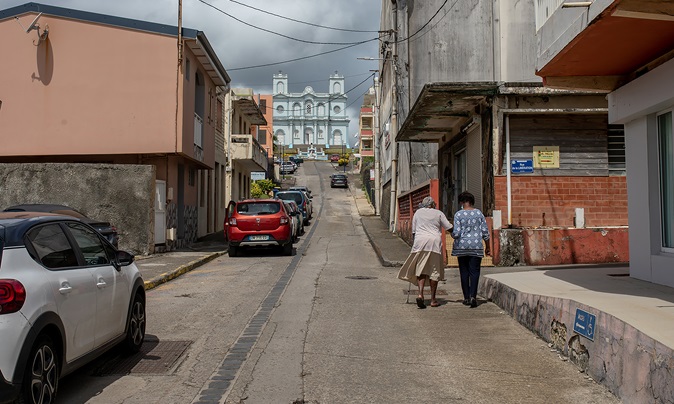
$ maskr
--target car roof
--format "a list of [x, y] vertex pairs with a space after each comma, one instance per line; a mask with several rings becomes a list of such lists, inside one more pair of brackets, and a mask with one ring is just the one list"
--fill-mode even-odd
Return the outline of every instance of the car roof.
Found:
[[23, 245], [23, 237], [29, 229], [38, 224], [47, 223], [57, 221], [65, 221], [82, 222], [72, 216], [38, 212], [0, 212], [0, 235], [3, 239], [5, 247], [9, 247]]
[[4, 211], [20, 211], [43, 212], [51, 212], [57, 210], [68, 210], [77, 211], [73, 208], [65, 205], [55, 204], [21, 204], [19, 205], [15, 205], [4, 209]]

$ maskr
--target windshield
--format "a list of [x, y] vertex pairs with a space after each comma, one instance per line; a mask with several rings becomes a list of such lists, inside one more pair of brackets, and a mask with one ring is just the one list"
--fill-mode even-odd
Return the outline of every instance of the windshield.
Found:
[[242, 203], [238, 203], [236, 207], [237, 213], [244, 215], [265, 215], [278, 213], [280, 210], [280, 204], [273, 202], [246, 202]]
[[303, 197], [300, 191], [296, 192], [279, 193], [278, 192], [277, 197], [284, 200], [291, 200], [295, 201], [298, 205], [301, 205], [303, 201]]

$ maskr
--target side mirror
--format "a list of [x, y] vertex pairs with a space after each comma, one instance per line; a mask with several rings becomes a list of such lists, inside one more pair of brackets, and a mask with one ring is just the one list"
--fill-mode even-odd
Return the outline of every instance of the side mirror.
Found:
[[122, 267], [127, 266], [134, 262], [134, 255], [131, 254], [125, 251], [117, 251], [116, 258], [116, 262], [118, 267]]

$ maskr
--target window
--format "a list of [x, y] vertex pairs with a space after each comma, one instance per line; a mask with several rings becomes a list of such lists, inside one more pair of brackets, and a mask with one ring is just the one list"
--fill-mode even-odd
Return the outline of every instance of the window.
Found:
[[28, 232], [27, 236], [37, 256], [38, 261], [47, 268], [54, 269], [73, 267], [78, 266], [78, 261], [75, 253], [60, 225], [56, 224], [41, 226], [33, 229]]
[[266, 104], [266, 100], [264, 99], [260, 99], [259, 107], [263, 114], [266, 114], [266, 108], [267, 108]]
[[224, 113], [223, 104], [221, 100], [217, 98], [216, 105], [216, 130], [220, 132], [223, 132], [224, 128], [223, 123]]
[[112, 250], [106, 249], [105, 245], [94, 231], [80, 224], [74, 223], [69, 223], [67, 225], [76, 241], [84, 257], [86, 264], [91, 266], [100, 265], [109, 265], [112, 258]]
[[674, 253], [674, 134], [672, 124], [672, 111], [661, 114], [657, 118], [659, 153], [659, 163], [661, 207], [662, 239], [662, 246], [664, 251]]
[[185, 76], [188, 82], [191, 74], [190, 72], [191, 70], [191, 64], [189, 59], [185, 59]]
[[293, 115], [298, 116], [300, 115], [301, 107], [299, 103], [295, 103], [293, 106]]
[[284, 111], [284, 107], [282, 105], [278, 105], [276, 109], [278, 113], [283, 113]]
[[311, 115], [312, 111], [312, 106], [311, 104], [307, 104], [306, 107], [306, 113], [307, 115]]
[[193, 187], [195, 184], [196, 170], [192, 168], [191, 167], [188, 171], [188, 185]]
[[341, 110], [342, 109], [338, 106], [335, 106], [333, 109], [333, 110], [335, 113], [339, 113]]
[[267, 143], [267, 131], [264, 129], [259, 129], [258, 136], [258, 143], [261, 145], [266, 145]]
[[609, 125], [608, 130], [608, 163], [609, 175], [626, 175], [625, 144], [624, 125]]

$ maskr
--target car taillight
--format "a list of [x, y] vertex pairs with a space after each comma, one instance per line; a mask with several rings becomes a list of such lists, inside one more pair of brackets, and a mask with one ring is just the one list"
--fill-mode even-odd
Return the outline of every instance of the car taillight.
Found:
[[237, 226], [237, 221], [235, 217], [231, 217], [229, 220], [229, 225], [233, 226]]
[[16, 312], [20, 310], [25, 302], [26, 294], [25, 288], [19, 281], [11, 279], [0, 279], [0, 315]]
[[288, 224], [289, 222], [289, 218], [286, 216], [282, 216], [280, 219], [280, 224]]

